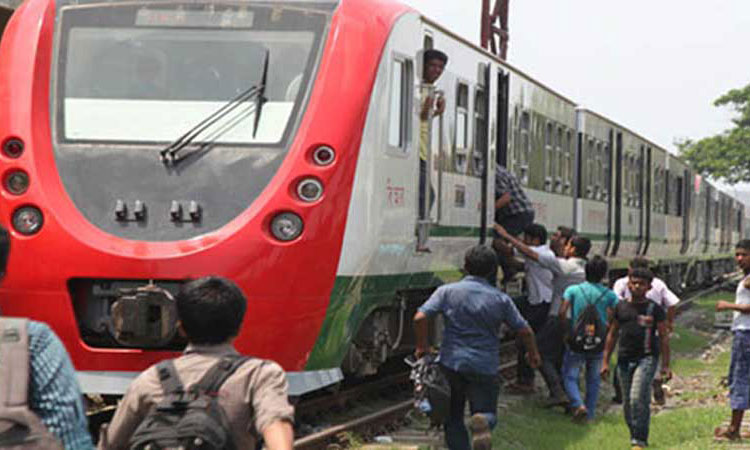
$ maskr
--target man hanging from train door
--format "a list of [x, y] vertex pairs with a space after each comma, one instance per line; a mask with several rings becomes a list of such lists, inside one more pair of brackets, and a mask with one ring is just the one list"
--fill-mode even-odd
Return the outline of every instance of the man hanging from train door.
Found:
[[[447, 64], [448, 58], [446, 54], [439, 50], [429, 49], [423, 52], [423, 70], [422, 79], [423, 83], [420, 89], [420, 113], [419, 161], [418, 210], [418, 220], [423, 221], [428, 221], [431, 210], [435, 200], [435, 191], [431, 182], [429, 184], [429, 197], [427, 197], [430, 141], [432, 119], [441, 115], [445, 109], [445, 99], [442, 92], [435, 89], [434, 84], [442, 74]], [[418, 250], [425, 251], [426, 236], [418, 236]]]

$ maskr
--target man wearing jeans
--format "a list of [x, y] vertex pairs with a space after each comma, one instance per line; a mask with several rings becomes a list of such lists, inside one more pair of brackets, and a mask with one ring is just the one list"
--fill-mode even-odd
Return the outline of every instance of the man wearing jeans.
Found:
[[530, 366], [536, 368], [540, 361], [532, 330], [521, 316], [510, 298], [489, 283], [488, 279], [497, 272], [497, 263], [494, 251], [479, 244], [469, 249], [465, 255], [464, 270], [468, 275], [460, 281], [442, 286], [420, 307], [414, 317], [414, 327], [416, 338], [416, 356], [420, 357], [428, 350], [428, 317], [440, 314], [444, 316], [445, 324], [439, 360], [451, 386], [451, 398], [450, 415], [445, 425], [445, 437], [447, 446], [452, 450], [469, 450], [470, 446], [468, 433], [464, 423], [465, 405], [467, 398], [470, 406], [473, 449], [491, 449], [491, 430], [497, 423], [497, 414], [500, 326], [504, 323], [516, 330], [524, 340]]
[[716, 306], [716, 311], [734, 311], [734, 317], [732, 325], [733, 339], [731, 354], [731, 359], [728, 378], [730, 390], [729, 396], [732, 413], [730, 425], [725, 428], [720, 427], [714, 430], [717, 439], [736, 441], [740, 439], [740, 430], [745, 410], [750, 409], [750, 240], [742, 240], [737, 243], [735, 250], [735, 260], [744, 275], [737, 287], [735, 304], [725, 301], [719, 301]]
[[[564, 387], [572, 408], [574, 421], [581, 422], [594, 419], [600, 384], [600, 371], [603, 355], [602, 351], [591, 353], [580, 353], [567, 349], [565, 352], [562, 371]], [[586, 282], [568, 287], [564, 292], [562, 305], [559, 314], [560, 320], [564, 323], [567, 317], [568, 308], [571, 312], [570, 330], [574, 328], [581, 314], [588, 305], [595, 305], [601, 324], [605, 328], [617, 302], [616, 294], [601, 283], [607, 272], [608, 267], [605, 259], [597, 255], [585, 264], [585, 272]], [[585, 406], [582, 401], [578, 383], [580, 368], [586, 365], [586, 395]]]
[[[620, 342], [617, 368], [623, 388], [623, 407], [625, 420], [629, 428], [633, 450], [640, 450], [648, 445], [650, 414], [651, 384], [657, 364], [657, 358], [661, 349], [662, 365], [661, 374], [663, 379], [672, 378], [669, 366], [670, 353], [665, 311], [645, 297], [651, 286], [652, 272], [646, 269], [634, 269], [629, 276], [629, 287], [632, 297], [631, 302], [619, 302], [616, 307], [611, 326], [607, 337], [601, 371], [602, 377], [606, 378], [609, 372], [609, 361], [619, 334]], [[657, 329], [661, 339], [656, 338]]]

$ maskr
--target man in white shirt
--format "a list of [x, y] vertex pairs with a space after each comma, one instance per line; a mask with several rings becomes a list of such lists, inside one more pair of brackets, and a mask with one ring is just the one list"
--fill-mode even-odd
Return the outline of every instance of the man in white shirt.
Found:
[[750, 240], [745, 239], [738, 242], [735, 249], [735, 260], [744, 275], [737, 287], [735, 303], [724, 301], [719, 301], [716, 306], [716, 311], [734, 311], [734, 317], [732, 327], [733, 339], [728, 380], [730, 389], [729, 396], [732, 413], [730, 425], [726, 428], [720, 427], [716, 428], [714, 432], [717, 439], [733, 441], [740, 440], [740, 431], [745, 410], [750, 409]]
[[507, 232], [502, 226], [495, 224], [494, 228], [501, 237], [505, 239], [526, 258], [549, 270], [553, 274], [552, 287], [552, 299], [548, 314], [547, 329], [539, 332], [540, 338], [545, 337], [548, 342], [540, 346], [543, 359], [541, 369], [543, 375], [549, 386], [561, 384], [560, 377], [564, 349], [562, 331], [557, 317], [562, 301], [563, 293], [569, 286], [585, 282], [585, 271], [586, 257], [591, 247], [590, 239], [580, 236], [575, 236], [568, 240], [563, 249], [563, 257], [558, 257], [551, 253], [536, 251]]
[[[646, 293], [646, 298], [652, 301], [661, 307], [667, 314], [667, 327], [671, 332], [673, 329], [673, 322], [676, 310], [676, 306], [680, 300], [668, 287], [665, 282], [660, 279], [655, 277], [651, 284], [651, 289]], [[619, 279], [614, 283], [613, 290], [617, 295], [620, 300], [629, 301], [632, 297], [627, 285], [629, 277], [626, 276]], [[640, 257], [636, 257], [630, 261], [628, 274], [637, 268], [649, 269], [649, 262], [646, 258]]]
[[[651, 283], [651, 288], [646, 294], [646, 298], [661, 307], [666, 313], [666, 326], [670, 333], [673, 331], [673, 323], [676, 312], [676, 306], [680, 300], [668, 287], [665, 282], [655, 276]], [[629, 262], [628, 275], [619, 279], [614, 283], [613, 290], [621, 301], [630, 301], [632, 296], [628, 288], [629, 275], [636, 269], [649, 269], [649, 260], [643, 257], [636, 257]], [[653, 396], [657, 404], [663, 405], [665, 401], [664, 392], [662, 388], [662, 381], [659, 368], [657, 367], [652, 386]], [[613, 399], [616, 403], [620, 403], [621, 395], [618, 376], [613, 377], [613, 385], [615, 389], [615, 398]]]
[[[534, 332], [538, 333], [547, 320], [550, 305], [552, 297], [552, 273], [535, 261], [525, 258], [524, 262], [525, 278], [527, 289], [527, 296], [515, 300], [516, 305], [522, 315], [527, 321]], [[534, 389], [534, 370], [526, 363], [524, 348], [522, 341], [517, 339], [518, 354], [516, 383], [509, 388], [520, 393], [531, 393]], [[535, 223], [525, 227], [523, 234], [524, 243], [540, 254], [553, 254], [552, 250], [546, 245], [547, 239], [547, 230], [543, 225]], [[562, 394], [562, 389], [557, 394]]]

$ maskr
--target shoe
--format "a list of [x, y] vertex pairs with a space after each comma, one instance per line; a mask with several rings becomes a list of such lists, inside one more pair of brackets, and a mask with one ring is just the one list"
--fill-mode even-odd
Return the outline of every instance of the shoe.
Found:
[[573, 410], [573, 422], [581, 424], [584, 424], [588, 418], [588, 414], [587, 409], [585, 406], [581, 405]]
[[665, 393], [663, 389], [663, 385], [661, 380], [654, 380], [652, 384], [654, 401], [658, 405], [664, 405], [666, 401], [665, 397]]
[[487, 418], [483, 414], [478, 413], [471, 416], [469, 429], [470, 428], [472, 435], [472, 450], [491, 450], [492, 446], [492, 436]]
[[740, 434], [738, 431], [732, 431], [727, 427], [717, 427], [714, 431], [714, 440], [721, 442], [734, 442], [742, 440]]

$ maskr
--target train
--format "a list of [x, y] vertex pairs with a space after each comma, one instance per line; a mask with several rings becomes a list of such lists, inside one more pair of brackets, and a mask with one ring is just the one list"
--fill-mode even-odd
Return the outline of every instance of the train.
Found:
[[[460, 278], [464, 250], [475, 244], [490, 244], [494, 210], [494, 171], [499, 164], [515, 172], [533, 201], [538, 221], [551, 229], [564, 224], [591, 238], [594, 252], [608, 257], [614, 277], [637, 254], [651, 258], [675, 290], [711, 281], [732, 268], [733, 243], [749, 232], [745, 205], [716, 187], [667, 150], [612, 119], [584, 107], [407, 6], [391, 0], [26, 0], [13, 12], [0, 40], [0, 274], [0, 309], [4, 315], [25, 316], [49, 323], [66, 345], [85, 393], [122, 394], [139, 371], [176, 353], [184, 343], [174, 331], [173, 295], [185, 280], [214, 273], [235, 281], [248, 298], [248, 314], [234, 343], [240, 352], [276, 360], [287, 370], [291, 395], [299, 395], [340, 382], [346, 375], [371, 375], [390, 356], [414, 347], [410, 316], [437, 286]], [[435, 193], [419, 196], [420, 91], [442, 91], [446, 111], [429, 121], [426, 183]], [[423, 52], [438, 48], [450, 57], [444, 72], [433, 86], [422, 83]]]

